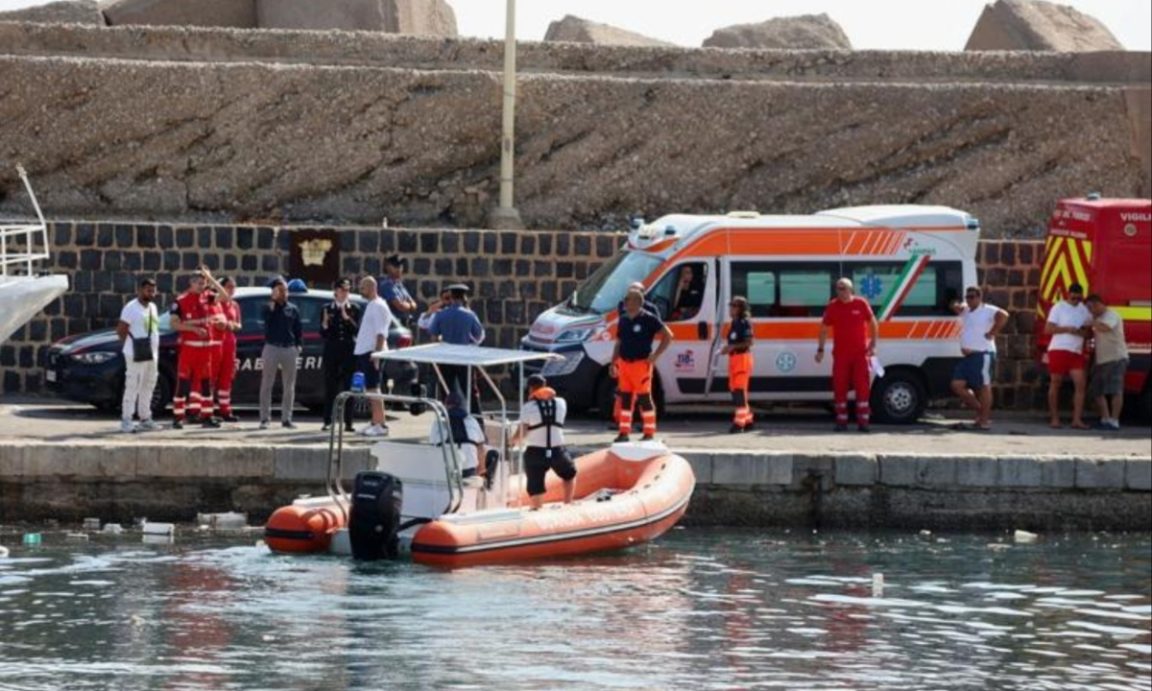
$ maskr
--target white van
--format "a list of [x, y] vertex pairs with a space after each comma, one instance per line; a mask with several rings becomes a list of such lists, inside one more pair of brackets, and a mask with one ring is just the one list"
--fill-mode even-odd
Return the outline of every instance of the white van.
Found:
[[524, 349], [561, 353], [566, 360], [549, 363], [542, 372], [573, 407], [611, 412], [616, 383], [607, 375], [620, 302], [632, 282], [644, 282], [649, 300], [673, 330], [676, 339], [658, 363], [654, 391], [658, 404], [728, 402], [727, 358], [718, 355], [727, 330], [729, 299], [740, 294], [750, 299], [755, 336], [755, 372], [750, 386], [753, 401], [831, 401], [831, 363], [815, 363], [818, 333], [826, 304], [833, 298], [836, 279], [846, 276], [855, 282], [858, 294], [871, 302], [881, 323], [878, 355], [887, 372], [873, 387], [873, 416], [879, 421], [905, 423], [917, 420], [930, 398], [948, 396], [952, 369], [960, 357], [960, 324], [949, 305], [978, 280], [975, 261], [980, 223], [967, 213], [940, 206], [878, 206], [829, 210], [810, 216], [771, 216], [739, 212], [724, 216], [670, 215], [649, 224], [637, 224], [621, 252], [598, 269], [568, 300], [541, 315], [521, 343]]

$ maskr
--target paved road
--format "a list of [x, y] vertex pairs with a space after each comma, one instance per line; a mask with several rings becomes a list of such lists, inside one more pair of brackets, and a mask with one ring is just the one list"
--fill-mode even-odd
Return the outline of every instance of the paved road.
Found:
[[[901, 427], [877, 426], [871, 435], [832, 433], [830, 416], [819, 410], [789, 410], [759, 415], [756, 432], [742, 435], [727, 435], [728, 415], [717, 408], [671, 414], [661, 422], [659, 436], [670, 448], [745, 451], [765, 451], [837, 454], [843, 452], [966, 455], [1007, 455], [1126, 456], [1142, 458], [1152, 457], [1152, 431], [1147, 427], [1130, 427], [1118, 433], [1088, 432], [1049, 429], [1040, 415], [1002, 415], [992, 432], [957, 431], [953, 429], [961, 418], [937, 416], [917, 426]], [[168, 429], [134, 436], [119, 433], [117, 419], [87, 406], [49, 400], [0, 397], [0, 440], [24, 440], [32, 442], [113, 442], [117, 443], [242, 445], [324, 444], [328, 439], [315, 415], [298, 414], [299, 430], [274, 429], [259, 432], [253, 411], [239, 413], [247, 421], [215, 430], [193, 427], [179, 431]], [[614, 435], [603, 422], [586, 418], [570, 421], [567, 432], [571, 443], [585, 448], [608, 443]], [[414, 418], [406, 413], [391, 414], [393, 438], [414, 439], [426, 435], [430, 417]]]

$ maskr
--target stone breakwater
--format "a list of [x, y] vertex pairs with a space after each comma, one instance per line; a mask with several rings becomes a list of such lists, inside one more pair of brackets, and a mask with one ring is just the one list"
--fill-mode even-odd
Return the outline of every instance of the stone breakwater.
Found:
[[[1148, 54], [963, 54], [742, 51], [525, 45], [518, 126], [518, 205], [527, 223], [539, 228], [620, 227], [628, 213], [719, 212], [737, 209], [806, 213], [833, 206], [876, 203], [943, 203], [973, 212], [998, 236], [1029, 235], [1041, 228], [1056, 198], [1098, 191], [1110, 196], [1147, 195], [1150, 176]], [[398, 225], [475, 227], [495, 203], [498, 176], [500, 99], [499, 44], [332, 33], [235, 31], [204, 29], [46, 27], [32, 24], [0, 24], [0, 159], [25, 162], [48, 209], [60, 215], [170, 219], [320, 219], [345, 223], [377, 223], [383, 215]], [[0, 169], [0, 211], [26, 211], [13, 171]]]
[[[725, 452], [688, 449], [678, 452], [691, 462], [699, 482], [686, 521], [696, 525], [720, 525], [923, 529], [1152, 530], [1152, 460], [1146, 458], [1013, 455], [940, 456], [907, 454], [847, 454], [755, 451]], [[302, 493], [322, 492], [328, 446], [199, 446], [191, 457], [170, 446], [132, 444], [0, 444], [0, 523], [50, 518], [75, 522], [89, 516], [124, 522], [143, 515], [153, 520], [191, 521], [197, 512], [239, 510], [258, 522]], [[368, 448], [357, 448], [345, 453], [346, 480], [370, 466]]]
[[[290, 273], [289, 258], [292, 236], [315, 228], [291, 227], [59, 221], [51, 224], [52, 260], [41, 270], [69, 275], [72, 289], [0, 346], [0, 393], [40, 393], [43, 388], [43, 369], [50, 344], [66, 336], [114, 326], [124, 302], [133, 294], [140, 275], [156, 276], [162, 304], [167, 304], [184, 285], [178, 282], [201, 264], [236, 277], [239, 286], [262, 285], [271, 276]], [[617, 252], [624, 238], [615, 234], [536, 231], [508, 232], [473, 230], [415, 230], [346, 227], [338, 229], [341, 272], [346, 275], [382, 274], [382, 258], [397, 251], [411, 258], [409, 284], [423, 307], [446, 284], [463, 280], [472, 284], [477, 294], [472, 304], [488, 328], [488, 344], [515, 348], [536, 316], [568, 296], [599, 264]], [[1043, 395], [1033, 377], [1033, 334], [1042, 245], [1034, 241], [985, 241], [979, 246], [978, 267], [990, 301], [1013, 311], [1013, 317], [1000, 340], [997, 390], [998, 406], [1031, 409]]]

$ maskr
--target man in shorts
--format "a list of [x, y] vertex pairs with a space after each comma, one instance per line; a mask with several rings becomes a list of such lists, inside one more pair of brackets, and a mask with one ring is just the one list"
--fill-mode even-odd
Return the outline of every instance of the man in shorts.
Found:
[[951, 388], [964, 404], [976, 412], [975, 427], [980, 430], [991, 429], [992, 381], [997, 352], [996, 338], [1005, 326], [1009, 317], [1008, 312], [996, 306], [983, 302], [981, 289], [974, 286], [966, 289], [964, 302], [955, 302], [951, 308], [962, 318], [961, 347], [963, 358], [955, 367]]
[[[369, 276], [362, 279], [360, 285], [360, 293], [367, 301], [358, 331], [354, 351], [356, 362], [356, 371], [363, 373], [365, 380], [365, 390], [370, 393], [381, 393], [381, 372], [380, 363], [371, 357], [373, 353], [387, 350], [387, 340], [393, 316], [385, 300], [379, 296], [377, 280]], [[372, 424], [361, 432], [365, 437], [383, 437], [389, 434], [383, 402], [379, 400], [372, 400], [371, 407]]]
[[1051, 428], [1062, 428], [1059, 406], [1059, 394], [1065, 377], [1069, 377], [1074, 385], [1073, 412], [1071, 426], [1076, 429], [1090, 429], [1082, 420], [1086, 389], [1086, 360], [1084, 353], [1085, 338], [1091, 333], [1092, 315], [1083, 303], [1084, 291], [1081, 285], [1073, 284], [1069, 287], [1066, 299], [1054, 305], [1050, 310], [1045, 331], [1051, 338], [1047, 353], [1049, 374], [1051, 379], [1048, 395]]
[[1086, 305], [1093, 318], [1091, 328], [1095, 335], [1095, 365], [1092, 374], [1089, 392], [1096, 402], [1101, 418], [1096, 428], [1106, 431], [1119, 431], [1124, 399], [1124, 382], [1129, 363], [1129, 354], [1126, 342], [1123, 318], [1115, 311], [1110, 309], [1099, 295], [1092, 294], [1085, 300]]
[[563, 429], [567, 411], [566, 401], [547, 385], [545, 378], [540, 375], [533, 375], [527, 380], [528, 399], [521, 411], [521, 424], [512, 441], [512, 446], [516, 446], [522, 439], [526, 440], [527, 447], [524, 455], [524, 462], [528, 493], [533, 511], [542, 508], [546, 487], [545, 479], [548, 471], [552, 470], [563, 480], [564, 504], [570, 504], [574, 502], [577, 470], [566, 449]]

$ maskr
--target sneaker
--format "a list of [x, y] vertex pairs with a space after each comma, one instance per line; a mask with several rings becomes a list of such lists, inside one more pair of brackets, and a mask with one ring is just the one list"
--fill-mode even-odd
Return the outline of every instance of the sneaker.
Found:
[[615, 438], [613, 443], [630, 443], [630, 438], [628, 434], [620, 434]]
[[870, 427], [865, 425], [860, 425], [857, 430], [861, 433], [865, 434], [869, 434], [871, 431]]
[[265, 430], [269, 429], [270, 423], [266, 420], [262, 420], [259, 424], [259, 429], [261, 430]]
[[234, 413], [230, 413], [221, 417], [222, 421], [230, 423], [237, 423], [241, 421]]
[[217, 428], [221, 427], [221, 423], [220, 419], [213, 417], [207, 417], [201, 419], [200, 423], [202, 427], [207, 428]]
[[345, 427], [345, 432], [349, 433], [353, 433], [356, 432], [355, 426], [351, 424], [347, 424]]
[[120, 424], [120, 432], [130, 434], [136, 433], [137, 429], [134, 423], [130, 420], [122, 420]]
[[741, 426], [736, 424], [732, 424], [729, 429], [728, 434], [740, 434], [744, 432], [745, 428]]
[[846, 432], [848, 428], [846, 424], [836, 424], [834, 428], [834, 432], [839, 433]]
[[297, 425], [293, 421], [289, 420], [284, 420], [281, 424], [283, 428], [288, 429], [297, 429]]
[[381, 425], [371, 425], [362, 432], [363, 436], [374, 438], [386, 437], [389, 433], [388, 427]]
[[322, 428], [322, 432], [326, 432], [330, 431], [332, 427], [331, 423], [323, 423]]
[[745, 433], [750, 432], [754, 430], [754, 423], [748, 423], [748, 424], [744, 426], [743, 430]]
[[141, 431], [156, 431], [162, 428], [150, 418], [139, 423], [138, 430]]
[[177, 430], [184, 429], [184, 423], [183, 419], [178, 418], [173, 421], [172, 425], [172, 429]]
[[655, 435], [650, 434], [646, 434], [642, 436], [641, 441], [644, 442], [648, 442], [655, 441], [654, 436]]

